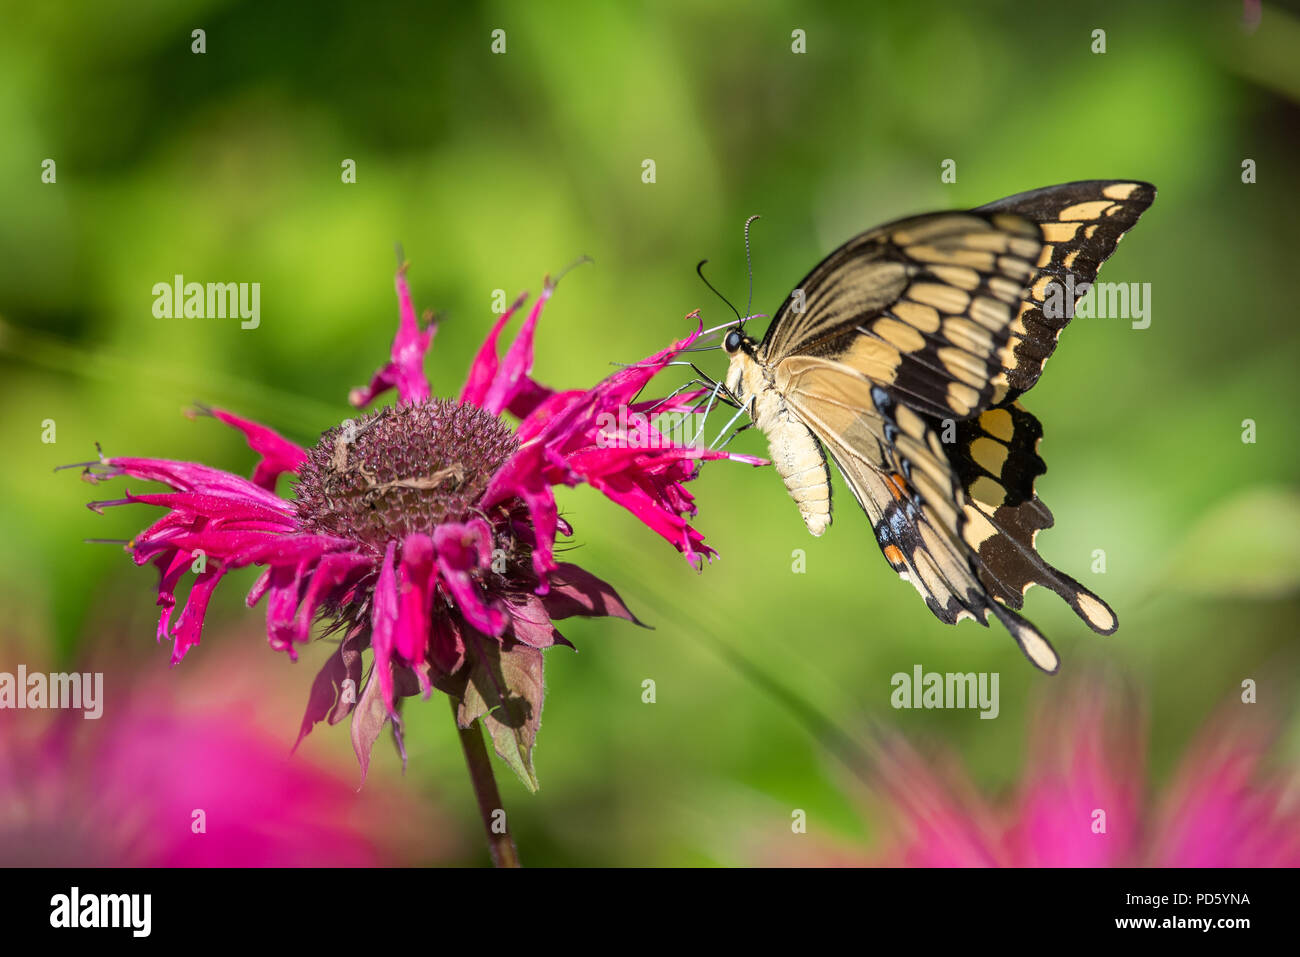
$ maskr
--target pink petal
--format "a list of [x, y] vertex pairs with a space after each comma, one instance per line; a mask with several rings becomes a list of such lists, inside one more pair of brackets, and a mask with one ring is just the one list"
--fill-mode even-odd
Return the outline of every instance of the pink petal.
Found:
[[360, 407], [368, 404], [389, 389], [396, 386], [400, 402], [408, 404], [425, 401], [431, 396], [431, 389], [423, 370], [425, 356], [436, 330], [436, 323], [432, 323], [422, 332], [419, 327], [403, 265], [397, 272], [395, 281], [400, 311], [399, 329], [394, 339], [389, 361], [376, 372], [368, 386], [352, 390], [348, 400], [355, 406]]
[[[325, 535], [299, 533], [290, 535], [255, 535], [230, 555], [229, 564], [237, 566], [268, 563], [279, 565], [291, 564], [315, 560], [332, 551], [352, 551], [356, 544], [348, 540]], [[244, 533], [229, 533], [232, 540]], [[226, 538], [220, 539], [224, 545]]]
[[507, 406], [507, 410], [513, 415], [522, 419], [532, 414], [540, 404], [555, 394], [554, 390], [541, 385], [526, 375]]
[[334, 552], [323, 556], [309, 576], [307, 588], [300, 605], [295, 623], [294, 638], [298, 643], [306, 643], [310, 637], [311, 621], [321, 601], [335, 591], [358, 571], [370, 567], [372, 561], [368, 556], [354, 552]]
[[542, 469], [534, 463], [545, 449], [539, 445], [532, 445], [518, 451], [494, 477], [482, 500], [485, 508], [518, 496], [523, 501], [528, 511], [532, 526], [533, 545], [532, 558], [533, 569], [539, 580], [537, 594], [545, 594], [548, 588], [548, 575], [556, 566], [553, 555], [553, 549], [559, 521], [557, 505], [548, 480]]
[[[427, 534], [413, 534], [406, 537], [402, 546], [400, 574], [400, 611], [395, 639], [395, 650], [398, 658], [405, 664], [417, 664], [425, 659], [430, 638], [432, 608], [437, 577], [434, 542]], [[428, 691], [426, 674], [422, 668], [416, 672], [423, 691]]]
[[198, 492], [184, 492], [133, 494], [128, 491], [121, 500], [88, 502], [88, 507], [98, 512], [104, 508], [128, 504], [147, 504], [194, 515], [200, 515], [225, 522], [243, 522], [260, 521], [271, 527], [287, 530], [294, 528], [294, 524], [281, 509], [272, 508], [262, 503], [235, 496]]
[[557, 524], [551, 485], [588, 483], [624, 507], [683, 552], [692, 563], [714, 554], [682, 516], [694, 513], [694, 504], [682, 484], [695, 475], [697, 461], [732, 458], [752, 464], [765, 464], [762, 459], [700, 448], [677, 446], [652, 427], [643, 411], [629, 427], [628, 404], [651, 378], [699, 335], [697, 331], [643, 362], [615, 373], [588, 392], [553, 393], [535, 404], [517, 431], [521, 446], [491, 480], [482, 500], [484, 508], [518, 497], [524, 501], [537, 528], [533, 564], [539, 579], [538, 594], [545, 594], [548, 574], [554, 567], [552, 552]]
[[394, 562], [396, 543], [390, 541], [387, 546], [380, 574], [372, 597], [371, 642], [374, 654], [374, 664], [372, 681], [378, 679], [383, 702], [389, 716], [394, 714], [394, 682], [391, 663], [399, 615], [398, 595]]
[[465, 384], [459, 397], [459, 402], [482, 406], [499, 368], [497, 345], [500, 334], [506, 324], [527, 299], [527, 293], [522, 293], [497, 320], [479, 350], [472, 364]]
[[589, 401], [589, 393], [581, 390], [572, 390], [564, 392], [551, 393], [535, 406], [521, 422], [517, 430], [517, 436], [521, 445], [543, 436], [554, 421], [566, 415], [570, 410], [579, 408]]
[[190, 568], [192, 561], [188, 556], [175, 552], [160, 553], [152, 562], [159, 569], [160, 579], [156, 604], [162, 608], [156, 631], [156, 639], [159, 643], [170, 634], [170, 618], [176, 602], [174, 591], [176, 585], [185, 572]]
[[307, 566], [304, 562], [294, 566], [278, 566], [273, 569], [266, 613], [268, 640], [273, 649], [287, 652], [292, 660], [296, 660], [297, 654], [294, 644], [296, 615], [302, 594], [302, 580]]
[[268, 567], [263, 572], [256, 581], [248, 593], [245, 599], [246, 606], [250, 608], [255, 607], [256, 605], [266, 593], [270, 586], [274, 568]]
[[196, 491], [231, 496], [264, 506], [287, 516], [295, 514], [293, 504], [248, 480], [228, 472], [197, 463], [158, 459], [116, 457], [104, 460], [103, 465], [109, 470], [104, 474], [88, 473], [86, 479], [96, 482], [126, 474], [139, 478], [164, 483], [179, 491]]
[[1123, 710], [1134, 703], [1122, 698], [1108, 702], [1104, 687], [1078, 686], [1039, 709], [1034, 725], [1035, 740], [1031, 747], [1031, 762], [1015, 821], [1006, 838], [1010, 852], [1022, 866], [1067, 866], [1071, 867], [1136, 866], [1141, 838], [1142, 724], [1138, 716]]
[[512, 343], [481, 404], [482, 409], [496, 415], [503, 411], [519, 392], [531, 369], [533, 360], [533, 345], [536, 326], [545, 305], [553, 293], [554, 287], [547, 279], [542, 292]]
[[190, 648], [199, 643], [201, 636], [207, 608], [212, 593], [220, 579], [224, 574], [224, 570], [219, 568], [211, 568], [198, 575], [188, 596], [180, 618], [175, 627], [173, 651], [171, 658], [172, 664], [178, 664], [184, 657]]
[[438, 526], [433, 533], [440, 579], [453, 598], [458, 609], [467, 622], [488, 634], [498, 636], [503, 633], [508, 623], [508, 618], [501, 608], [485, 602], [471, 572], [490, 566], [492, 541], [490, 528], [481, 518], [462, 524], [450, 523]]
[[875, 778], [898, 824], [900, 840], [884, 863], [914, 867], [988, 867], [1006, 863], [999, 849], [998, 828], [992, 812], [977, 795], [969, 780], [952, 769], [945, 778], [937, 775], [903, 739], [892, 738], [881, 741]]
[[1266, 760], [1274, 736], [1265, 720], [1257, 718], [1250, 723], [1236, 711], [1244, 706], [1234, 702], [1212, 717], [1180, 766], [1174, 784], [1160, 814], [1161, 823], [1152, 845], [1150, 865], [1166, 867], [1300, 867], [1300, 806], [1288, 798], [1285, 778], [1276, 782], [1265, 776]]
[[223, 410], [214, 408], [208, 411], [217, 419], [242, 431], [245, 435], [251, 449], [261, 455], [251, 480], [254, 484], [273, 492], [278, 476], [286, 472], [296, 475], [308, 454], [298, 445], [286, 439], [270, 428], [236, 416]]
[[645, 489], [630, 483], [624, 475], [606, 478], [596, 478], [591, 482], [592, 486], [629, 511], [651, 530], [658, 534], [683, 553], [692, 564], [697, 564], [697, 558], [711, 558], [716, 552], [704, 545], [702, 536], [676, 511], [666, 507]]

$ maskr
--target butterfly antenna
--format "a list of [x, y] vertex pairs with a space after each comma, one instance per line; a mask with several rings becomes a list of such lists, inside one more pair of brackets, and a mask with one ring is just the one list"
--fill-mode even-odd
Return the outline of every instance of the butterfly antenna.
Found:
[[719, 325], [703, 330], [700, 335], [700, 339], [716, 333], [723, 329], [727, 329], [736, 324], [734, 320], [729, 320]]
[[752, 311], [753, 291], [753, 273], [750, 246], [750, 225], [762, 216], [756, 214], [750, 216], [746, 221], [744, 229], [746, 256], [749, 285], [749, 300], [747, 304], [746, 315], [748, 317]]
[[738, 321], [743, 323], [743, 319], [739, 312], [731, 302], [708, 281], [703, 272], [703, 266], [709, 261], [706, 259], [700, 261], [697, 265], [697, 273], [706, 286], [728, 306], [736, 316]]

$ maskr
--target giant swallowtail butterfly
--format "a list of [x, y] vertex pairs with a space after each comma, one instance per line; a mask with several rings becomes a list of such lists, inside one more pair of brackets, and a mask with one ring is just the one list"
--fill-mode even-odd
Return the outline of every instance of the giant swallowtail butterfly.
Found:
[[990, 612], [1003, 622], [1029, 659], [1046, 672], [1056, 672], [1060, 659], [1044, 636], [1017, 612], [1030, 585], [1044, 585], [1059, 594], [1098, 634], [1114, 633], [1118, 618], [1101, 598], [1044, 560], [1034, 547], [1037, 532], [1054, 524], [1052, 514], [1036, 495], [1034, 481], [1046, 468], [1036, 449], [1043, 429], [1018, 399], [1036, 383], [1073, 311], [1073, 301], [1083, 294], [1124, 233], [1154, 200], [1155, 187], [1137, 181], [1084, 181], [1022, 193], [966, 212], [944, 212], [907, 218], [861, 233], [830, 254], [789, 295], [759, 343], [739, 328], [728, 331], [722, 345], [731, 358], [724, 387], [769, 439], [772, 458], [811, 533], [820, 536], [831, 522], [831, 486], [827, 458], [833, 459], [874, 527], [877, 542], [890, 566], [916, 589], [939, 620], [952, 624], [969, 617], [987, 625]]

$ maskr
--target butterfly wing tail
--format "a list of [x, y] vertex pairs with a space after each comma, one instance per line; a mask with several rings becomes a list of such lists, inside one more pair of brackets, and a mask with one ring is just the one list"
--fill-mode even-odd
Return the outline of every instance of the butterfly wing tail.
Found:
[[989, 606], [1009, 632], [1029, 661], [1046, 673], [1054, 674], [1059, 670], [1060, 660], [1052, 645], [1034, 625], [1017, 613], [994, 601]]

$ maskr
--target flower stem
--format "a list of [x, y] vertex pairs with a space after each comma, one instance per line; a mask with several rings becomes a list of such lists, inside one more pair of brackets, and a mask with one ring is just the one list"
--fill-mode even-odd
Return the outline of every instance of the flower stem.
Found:
[[484, 743], [480, 721], [474, 721], [469, 728], [461, 728], [457, 719], [459, 701], [450, 697], [453, 716], [483, 822], [494, 867], [520, 867], [518, 853], [508, 827], [508, 820], [502, 805], [489, 757]]

